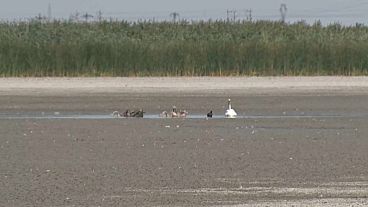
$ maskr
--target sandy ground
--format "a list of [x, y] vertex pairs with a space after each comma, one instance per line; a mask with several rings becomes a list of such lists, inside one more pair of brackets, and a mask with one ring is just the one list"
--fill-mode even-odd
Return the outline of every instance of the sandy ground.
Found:
[[176, 78], [0, 78], [0, 91], [25, 92], [67, 91], [88, 92], [145, 92], [171, 91], [194, 92], [212, 91], [217, 92], [220, 90], [244, 91], [245, 90], [253, 92], [255, 90], [270, 90], [291, 91], [295, 90], [304, 91], [319, 89], [317, 90], [325, 90], [362, 91], [368, 87], [368, 77], [180, 77]]
[[[232, 78], [126, 79], [41, 79], [0, 79], [0, 202], [2, 206], [226, 206], [232, 207], [249, 206], [368, 206], [368, 97], [365, 78], [318, 77], [314, 78]], [[255, 118], [229, 120], [225, 119], [122, 119], [88, 120], [32, 119], [10, 120], [5, 117], [16, 114], [66, 113], [71, 114], [108, 114], [115, 110], [144, 108], [147, 113], [156, 114], [175, 105], [196, 114], [205, 114], [211, 109], [217, 114], [223, 114], [229, 96], [239, 114], [259, 116]], [[232, 89], [231, 83], [241, 84]], [[218, 80], [228, 84], [217, 84]], [[311, 81], [318, 85], [310, 86]], [[273, 115], [279, 118], [266, 118]], [[103, 81], [110, 80], [104, 86]]]

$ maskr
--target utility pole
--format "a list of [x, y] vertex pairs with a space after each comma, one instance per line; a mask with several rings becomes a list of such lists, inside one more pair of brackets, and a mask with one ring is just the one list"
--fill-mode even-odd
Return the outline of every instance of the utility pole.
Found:
[[287, 12], [287, 8], [286, 4], [282, 4], [280, 5], [280, 9], [281, 19], [282, 23], [285, 23], [286, 16]]
[[48, 7], [48, 14], [47, 12], [48, 16], [47, 17], [47, 21], [51, 21], [52, 18], [52, 14], [51, 5], [49, 2]]
[[236, 20], [237, 15], [237, 11], [235, 10], [227, 10], [227, 21], [230, 21], [230, 17], [232, 20], [231, 21], [235, 22]]
[[178, 12], [174, 12], [169, 15], [173, 18], [173, 22], [176, 22], [180, 15]]
[[85, 14], [81, 16], [86, 19], [85, 20], [87, 23], [89, 18], [93, 18], [93, 15], [86, 13]]
[[39, 21], [42, 22], [40, 21], [44, 20], [44, 18], [40, 12], [35, 18]]
[[246, 20], [248, 21], [252, 21], [252, 9], [247, 9], [245, 12], [246, 16]]
[[97, 19], [100, 23], [101, 22], [103, 17], [101, 16], [103, 15], [101, 10], [100, 9], [97, 13]]

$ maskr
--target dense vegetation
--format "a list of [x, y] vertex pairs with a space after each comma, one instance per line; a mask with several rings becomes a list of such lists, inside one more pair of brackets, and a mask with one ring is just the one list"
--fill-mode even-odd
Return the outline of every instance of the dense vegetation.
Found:
[[182, 76], [205, 75], [368, 75], [368, 27], [361, 25], [346, 27], [336, 24], [324, 26], [317, 22], [313, 25], [308, 25], [302, 22], [293, 24], [286, 24], [279, 22], [262, 21], [254, 22], [226, 22], [222, 21], [206, 22], [148, 22], [132, 23], [123, 21], [107, 22], [81, 23], [57, 21], [46, 23], [34, 21], [30, 22], [6, 22], [0, 23], [0, 76], [162, 76], [177, 75]]

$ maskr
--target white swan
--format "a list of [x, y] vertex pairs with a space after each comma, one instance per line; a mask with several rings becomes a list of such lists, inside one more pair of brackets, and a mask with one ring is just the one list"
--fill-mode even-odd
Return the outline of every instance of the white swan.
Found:
[[122, 117], [120, 113], [118, 111], [114, 111], [112, 114], [112, 115], [114, 118], [118, 118]]
[[235, 110], [233, 109], [232, 108], [231, 103], [231, 99], [228, 99], [228, 108], [225, 113], [225, 117], [228, 118], [236, 118], [237, 116], [237, 114]]

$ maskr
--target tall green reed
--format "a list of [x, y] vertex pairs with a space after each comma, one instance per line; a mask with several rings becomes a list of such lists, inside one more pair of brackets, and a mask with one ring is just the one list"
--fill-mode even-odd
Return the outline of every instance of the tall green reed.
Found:
[[346, 27], [338, 24], [323, 26], [318, 22], [312, 25], [308, 25], [302, 22], [291, 24], [285, 24], [280, 22], [262, 21], [250, 22], [246, 21], [232, 22], [221, 21], [191, 22], [184, 21], [176, 23], [168, 22], [142, 22], [134, 23], [123, 21], [108, 21], [88, 23], [79, 23], [64, 21], [56, 21], [45, 23], [37, 21], [29, 22], [6, 22], [0, 23], [0, 76], [6, 77], [79, 76], [206, 76], [253, 75], [259, 76], [274, 75], [368, 75], [368, 27], [360, 25]]

